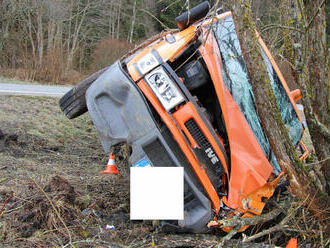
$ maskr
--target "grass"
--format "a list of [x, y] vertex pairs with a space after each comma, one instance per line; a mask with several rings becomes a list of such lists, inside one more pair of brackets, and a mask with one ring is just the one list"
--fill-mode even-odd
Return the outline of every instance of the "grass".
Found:
[[13, 84], [32, 84], [36, 85], [41, 83], [35, 82], [30, 82], [24, 81], [13, 79], [11, 79], [3, 77], [0, 76], [0, 83]]
[[[113, 208], [118, 208], [119, 204], [127, 203], [128, 185], [122, 177], [113, 177], [99, 174], [108, 159], [101, 146], [91, 120], [87, 114], [74, 120], [68, 120], [61, 112], [57, 103], [58, 99], [37, 97], [0, 96], [0, 128], [6, 135], [17, 135], [17, 140], [7, 140], [4, 145], [3, 150], [0, 154], [0, 203], [4, 202], [9, 192], [14, 192], [15, 197], [7, 206], [7, 211], [18, 207], [18, 212], [24, 208], [24, 203], [33, 200], [33, 195], [40, 194], [37, 187], [30, 183], [35, 180], [43, 188], [53, 176], [58, 175], [68, 180], [79, 194], [78, 200], [82, 208], [86, 208], [92, 204], [103, 205], [103, 214], [109, 214]], [[6, 242], [11, 246], [21, 247], [22, 242], [12, 242], [21, 235], [13, 230], [7, 234]], [[39, 231], [28, 238], [36, 239], [41, 243], [46, 242], [48, 236], [55, 233], [51, 231], [41, 235]], [[0, 218], [0, 223], [6, 223], [7, 227], [15, 227], [12, 222], [14, 218], [5, 212], [4, 217], [8, 217], [4, 222]], [[93, 220], [93, 224], [102, 228], [104, 220]], [[77, 239], [81, 235], [72, 235]], [[55, 241], [54, 246], [60, 245]], [[79, 209], [79, 214], [84, 209]], [[1, 230], [0, 232], [0, 243], [1, 241]], [[6, 179], [3, 183], [1, 179]], [[111, 198], [115, 195], [115, 200]]]
[[[25, 84], [40, 85], [40, 82], [32, 81], [24, 81], [15, 79], [11, 79], [3, 77], [0, 76], [0, 85], [1, 83], [10, 84]], [[41, 85], [47, 85], [54, 86], [54, 84], [44, 83]], [[66, 85], [60, 85], [63, 86], [67, 86], [69, 87], [73, 85], [64, 84]]]

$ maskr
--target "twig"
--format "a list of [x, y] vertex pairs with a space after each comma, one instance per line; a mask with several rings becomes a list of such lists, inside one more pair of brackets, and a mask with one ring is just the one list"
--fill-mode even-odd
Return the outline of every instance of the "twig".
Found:
[[11, 192], [11, 195], [6, 199], [1, 208], [0, 213], [0, 217], [1, 217], [5, 208], [5, 207], [9, 201], [9, 200], [13, 198], [14, 194], [14, 192]]
[[6, 181], [7, 180], [9, 179], [7, 178], [3, 178], [1, 179], [0, 180], [0, 184]]
[[[3, 212], [3, 214], [7, 214], [18, 210], [22, 208], [24, 205], [21, 206], [13, 209], [8, 210]], [[1, 213], [0, 215], [1, 217]]]
[[307, 166], [311, 165], [315, 165], [320, 164], [330, 159], [330, 156], [322, 160], [312, 163], [306, 164]]
[[324, 247], [324, 242], [323, 233], [322, 226], [323, 225], [319, 224], [320, 230], [320, 239], [321, 247], [324, 248], [325, 246]]
[[330, 239], [328, 239], [325, 245], [325, 247], [328, 247], [330, 243]]
[[41, 187], [33, 178], [30, 178], [31, 180], [37, 187], [45, 196], [49, 202], [55, 212], [57, 216], [64, 226], [68, 234], [69, 238], [70, 239], [69, 244], [72, 244], [72, 239], [71, 234], [67, 226], [62, 218], [60, 214], [56, 208], [52, 201], [48, 195]]
[[143, 12], [144, 12], [150, 16], [154, 19], [166, 30], [171, 30], [170, 28], [165, 25], [165, 24], [154, 15], [150, 12], [144, 9], [138, 9]]
[[261, 29], [261, 33], [263, 33], [271, 29], [277, 28], [281, 29], [285, 29], [298, 32], [302, 33], [303, 31], [299, 29], [293, 27], [280, 25], [274, 24], [270, 24], [265, 26], [264, 26], [262, 30]]
[[223, 237], [219, 245], [217, 246], [220, 247], [224, 247], [226, 241], [229, 241], [233, 236], [237, 234], [237, 233], [241, 227], [240, 226], [236, 226], [233, 230], [230, 231], [227, 235]]

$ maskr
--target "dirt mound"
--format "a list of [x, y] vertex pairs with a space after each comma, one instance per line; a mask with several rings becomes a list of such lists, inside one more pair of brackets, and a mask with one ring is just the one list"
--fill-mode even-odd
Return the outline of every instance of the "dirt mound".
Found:
[[72, 224], [80, 212], [74, 205], [77, 194], [73, 186], [65, 179], [59, 176], [54, 176], [50, 181], [43, 189], [34, 181], [35, 186], [39, 189], [42, 194], [32, 199], [23, 209], [17, 217], [18, 221], [24, 223], [24, 224], [16, 228], [21, 234], [22, 237], [29, 237], [36, 231], [40, 229], [45, 229], [50, 230], [57, 229], [58, 231], [66, 226]]
[[62, 200], [68, 203], [73, 204], [76, 198], [77, 194], [74, 189], [74, 187], [64, 178], [59, 176], [55, 176], [53, 177], [52, 177], [49, 183], [44, 189], [45, 192], [49, 194], [53, 194], [53, 200], [57, 200], [55, 201]]
[[18, 138], [18, 135], [16, 134], [5, 134], [0, 128], [0, 152], [2, 152], [7, 144], [11, 141], [16, 142], [17, 142]]

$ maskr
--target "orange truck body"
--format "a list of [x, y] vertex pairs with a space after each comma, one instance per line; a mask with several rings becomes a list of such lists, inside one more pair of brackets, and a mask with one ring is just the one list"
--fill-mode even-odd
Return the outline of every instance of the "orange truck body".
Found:
[[[129, 74], [136, 83], [145, 96], [158, 113], [169, 129], [193, 168], [197, 176], [211, 200], [215, 211], [218, 213], [221, 199], [229, 208], [238, 209], [242, 212], [250, 211], [256, 214], [260, 214], [264, 205], [261, 198], [272, 196], [276, 186], [270, 182], [272, 175], [273, 168], [266, 157], [253, 133], [237, 105], [229, 92], [225, 88], [222, 76], [222, 65], [219, 48], [214, 36], [205, 29], [213, 23], [232, 15], [228, 12], [217, 16], [211, 20], [205, 20], [195, 24], [180, 32], [165, 35], [172, 35], [177, 42], [170, 44], [164, 37], [159, 39], [146, 47], [141, 49], [137, 55], [127, 63], [127, 69]], [[204, 43], [199, 49], [209, 71], [218, 99], [221, 104], [225, 123], [229, 128], [227, 130], [230, 141], [231, 155], [231, 173], [229, 174], [225, 159], [222, 153], [213, 138], [208, 132], [203, 121], [199, 118], [193, 105], [189, 102], [184, 105], [179, 107], [171, 116], [166, 112], [152, 91], [143, 79], [141, 74], [137, 69], [138, 62], [153, 51], [157, 52], [163, 61], [174, 61], [200, 33], [201, 27], [204, 33]], [[224, 166], [230, 190], [228, 196], [220, 198], [206, 174], [191, 151], [191, 147], [196, 145], [196, 143], [183, 123], [192, 118], [194, 118], [201, 130], [211, 143], [214, 150]], [[285, 80], [270, 52], [260, 36], [258, 40], [260, 45], [264, 50], [280, 80], [300, 121], [302, 121], [297, 109], [294, 98], [297, 92], [292, 96]], [[306, 149], [300, 159], [305, 159], [308, 153]], [[259, 200], [254, 200], [249, 201], [250, 198], [254, 198], [259, 194]], [[243, 205], [245, 201], [251, 202], [251, 206]], [[265, 190], [265, 185], [272, 185], [272, 187]], [[187, 137], [188, 141], [184, 138], [184, 134]]]
[[[248, 217], [261, 214], [266, 200], [272, 196], [283, 174], [265, 136], [257, 113], [253, 94], [245, 67], [231, 13], [227, 12], [209, 18], [201, 17], [200, 13], [209, 11], [204, 2], [202, 6], [190, 12], [200, 19], [193, 21], [184, 19], [178, 25], [181, 30], [161, 34], [139, 46], [113, 65], [103, 71], [87, 90], [86, 97], [88, 110], [97, 129], [105, 151], [109, 152], [111, 147], [123, 141], [131, 145], [133, 150], [130, 160], [132, 166], [150, 165], [155, 166], [184, 166], [186, 187], [185, 196], [185, 220], [174, 224], [170, 221], [166, 225], [185, 232], [205, 232], [207, 224], [215, 220], [237, 215]], [[305, 159], [309, 153], [301, 141], [304, 127], [295, 102], [301, 98], [300, 90], [290, 91], [285, 80], [274, 59], [262, 39], [257, 32], [259, 43], [283, 119], [301, 159]], [[75, 94], [73, 90], [59, 102], [65, 111], [71, 111], [64, 102]]]

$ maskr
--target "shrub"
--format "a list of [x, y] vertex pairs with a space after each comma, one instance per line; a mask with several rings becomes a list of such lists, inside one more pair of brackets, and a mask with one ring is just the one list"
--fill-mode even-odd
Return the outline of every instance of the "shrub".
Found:
[[91, 56], [92, 58], [91, 70], [96, 71], [112, 64], [113, 63], [126, 53], [133, 48], [134, 48], [134, 44], [129, 43], [125, 41], [122, 41], [114, 39], [104, 39], [99, 42]]

